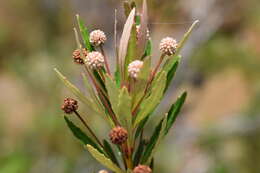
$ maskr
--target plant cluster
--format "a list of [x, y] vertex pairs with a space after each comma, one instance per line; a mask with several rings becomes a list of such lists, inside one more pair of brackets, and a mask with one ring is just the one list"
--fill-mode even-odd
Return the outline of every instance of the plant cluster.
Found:
[[[138, 13], [134, 2], [125, 2], [124, 6], [127, 19], [118, 45], [117, 41], [116, 22], [115, 23], [115, 50], [116, 68], [114, 73], [111, 71], [107, 57], [103, 46], [106, 42], [107, 38], [104, 32], [100, 30], [95, 30], [90, 33], [78, 15], [77, 19], [81, 35], [79, 38], [78, 30], [74, 29], [78, 47], [72, 54], [73, 60], [83, 68], [85, 72], [82, 76], [89, 96], [85, 96], [80, 90], [71, 83], [56, 68], [55, 70], [59, 77], [64, 83], [84, 106], [88, 111], [88, 116], [101, 116], [112, 129], [107, 135], [108, 139], [100, 139], [85, 120], [78, 109], [80, 108], [77, 100], [70, 98], [66, 98], [61, 108], [65, 114], [64, 118], [68, 126], [76, 138], [80, 140], [95, 159], [110, 170], [116, 173], [152, 173], [154, 162], [154, 154], [159, 144], [169, 131], [181, 109], [186, 97], [186, 92], [183, 93], [164, 115], [155, 127], [152, 135], [148, 140], [144, 138], [143, 132], [149, 119], [160, 102], [173, 78], [181, 58], [179, 53], [185, 42], [188, 38], [197, 21], [191, 27], [179, 42], [170, 37], [162, 38], [159, 48], [161, 55], [158, 59], [155, 67], [151, 67], [151, 41], [148, 29], [148, 20], [146, 0], [144, 0], [141, 12]], [[86, 133], [72, 122], [70, 118], [74, 114], [83, 124], [86, 128]], [[106, 173], [106, 170], [101, 170], [100, 173]], [[80, 43], [82, 37], [83, 44]]]

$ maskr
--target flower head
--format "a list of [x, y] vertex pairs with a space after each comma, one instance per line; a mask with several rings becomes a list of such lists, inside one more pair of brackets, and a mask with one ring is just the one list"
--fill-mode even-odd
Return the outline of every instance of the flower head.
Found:
[[108, 171], [106, 170], [101, 170], [97, 173], [108, 173]]
[[89, 53], [88, 54], [86, 57], [85, 61], [86, 65], [92, 69], [96, 69], [102, 67], [104, 64], [104, 57], [100, 52], [94, 51]]
[[152, 173], [152, 171], [150, 167], [145, 165], [139, 165], [134, 168], [133, 173]]
[[91, 32], [90, 35], [90, 40], [91, 44], [95, 45], [93, 46], [98, 46], [102, 44], [104, 44], [104, 43], [106, 40], [107, 39], [105, 33], [103, 31], [99, 30], [95, 30]]
[[123, 128], [118, 126], [118, 127], [113, 128], [110, 132], [109, 135], [111, 142], [114, 144], [120, 145], [124, 143], [124, 141], [125, 143], [128, 137], [128, 134], [126, 130]]
[[[141, 36], [141, 25], [136, 25], [136, 28], [137, 38], [138, 40]], [[148, 28], [147, 27], [146, 36], [148, 38], [150, 38], [150, 32]]]
[[136, 60], [132, 62], [128, 65], [128, 70], [130, 77], [135, 78], [139, 77], [138, 76], [138, 74], [143, 66], [143, 61], [137, 60]]
[[176, 51], [178, 45], [176, 40], [170, 37], [165, 37], [167, 38], [162, 39], [160, 43], [160, 49], [162, 52], [163, 53], [169, 56], [174, 54]]
[[[72, 55], [73, 58], [75, 63], [80, 64], [84, 64], [84, 61], [81, 56], [81, 51], [78, 49], [74, 50], [74, 51]], [[88, 53], [86, 49], [82, 49], [83, 56], [86, 57]]]
[[64, 102], [62, 106], [61, 105], [61, 109], [67, 114], [70, 114], [77, 110], [78, 108], [78, 102], [75, 100], [71, 98], [67, 98], [63, 100], [65, 101]]

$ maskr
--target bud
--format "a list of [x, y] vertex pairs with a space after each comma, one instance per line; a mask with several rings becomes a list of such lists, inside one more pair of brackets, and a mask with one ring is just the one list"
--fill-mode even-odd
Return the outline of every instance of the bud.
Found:
[[[84, 64], [84, 61], [81, 57], [81, 51], [78, 49], [74, 50], [74, 51], [72, 55], [73, 58], [75, 63], [80, 64]], [[84, 49], [86, 48], [82, 49], [83, 56], [86, 57], [88, 53], [86, 49]]]
[[109, 172], [105, 170], [101, 170], [97, 173], [107, 173]]
[[[140, 33], [141, 35], [140, 31], [141, 33], [140, 29], [141, 25], [136, 25], [136, 29], [137, 37], [138, 40], [140, 36], [141, 38], [141, 36]], [[148, 39], [150, 36], [150, 32], [148, 28], [147, 27], [146, 36]]]
[[152, 173], [152, 171], [150, 167], [145, 165], [139, 165], [134, 168], [133, 173]]
[[77, 110], [78, 108], [78, 102], [75, 100], [71, 98], [67, 98], [63, 100], [65, 101], [64, 102], [61, 108], [66, 114], [70, 114]]
[[106, 40], [107, 39], [105, 33], [103, 31], [99, 30], [95, 30], [91, 32], [90, 35], [90, 40], [91, 44], [95, 46], [100, 46], [98, 45], [104, 44], [104, 43]]
[[124, 141], [125, 143], [128, 137], [128, 134], [126, 130], [123, 128], [118, 126], [118, 127], [113, 128], [110, 132], [109, 135], [111, 142], [114, 144], [120, 145], [124, 143]]
[[86, 57], [85, 61], [86, 65], [92, 69], [96, 69], [102, 67], [104, 64], [104, 56], [100, 53], [96, 51], [95, 51], [88, 53], [88, 55]]
[[136, 60], [132, 62], [128, 65], [128, 70], [130, 77], [135, 78], [139, 77], [138, 76], [138, 74], [143, 66], [143, 61], [137, 60]]
[[169, 56], [175, 54], [176, 50], [178, 45], [176, 40], [170, 37], [167, 37], [161, 40], [159, 48], [161, 49], [159, 50], [163, 52], [162, 53], [167, 55]]

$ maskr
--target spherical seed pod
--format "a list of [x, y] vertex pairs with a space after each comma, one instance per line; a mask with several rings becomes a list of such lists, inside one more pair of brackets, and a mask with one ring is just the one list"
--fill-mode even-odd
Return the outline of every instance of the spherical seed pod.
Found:
[[61, 105], [61, 109], [67, 114], [70, 114], [77, 110], [78, 108], [78, 102], [75, 100], [71, 98], [67, 98], [63, 100], [65, 101], [64, 102], [62, 106]]
[[103, 31], [99, 30], [95, 30], [91, 32], [90, 35], [90, 43], [95, 46], [100, 46], [98, 45], [104, 44], [107, 39], [105, 33]]
[[[72, 57], [73, 57], [75, 63], [80, 64], [84, 64], [84, 61], [81, 56], [81, 51], [78, 49], [74, 50], [74, 52], [72, 53]], [[88, 53], [86, 49], [84, 49], [86, 48], [82, 49], [83, 56], [86, 57]]]
[[134, 168], [133, 173], [152, 173], [152, 171], [150, 167], [145, 165], [139, 165]]
[[165, 37], [167, 38], [162, 39], [160, 43], [160, 46], [159, 47], [161, 52], [166, 55], [170, 56], [174, 54], [175, 54], [176, 50], [178, 45], [176, 40], [170, 37]]
[[121, 145], [121, 144], [125, 143], [128, 137], [128, 135], [127, 131], [123, 128], [118, 126], [118, 127], [113, 128], [110, 132], [109, 135], [110, 139], [113, 144]]
[[133, 78], [137, 78], [138, 76], [138, 74], [143, 66], [143, 62], [144, 61], [136, 60], [132, 62], [128, 65], [128, 72], [130, 77]]
[[85, 62], [88, 67], [92, 69], [97, 69], [103, 66], [104, 66], [104, 57], [100, 52], [94, 51], [89, 53], [88, 54], [86, 57]]
[[108, 173], [108, 171], [106, 170], [101, 170], [97, 173]]

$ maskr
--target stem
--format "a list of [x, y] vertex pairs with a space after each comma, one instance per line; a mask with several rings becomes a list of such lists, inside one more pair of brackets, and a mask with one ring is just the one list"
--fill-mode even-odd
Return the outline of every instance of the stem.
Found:
[[143, 95], [134, 109], [133, 108], [132, 115], [135, 116], [139, 107], [141, 103], [145, 97], [150, 86], [156, 74], [159, 69], [159, 68], [162, 63], [165, 56], [165, 54], [162, 54], [156, 66], [152, 72], [151, 73], [145, 88], [144, 93]]
[[86, 122], [80, 115], [77, 111], [74, 111], [74, 112], [76, 115], [84, 125], [90, 133], [95, 139], [102, 148], [104, 148], [102, 144], [99, 140], [95, 134], [91, 129]]
[[103, 48], [103, 46], [101, 43], [100, 47], [102, 55], [103, 53], [105, 64], [105, 66], [108, 74], [111, 76], [110, 68], [109, 67], [107, 57]]

